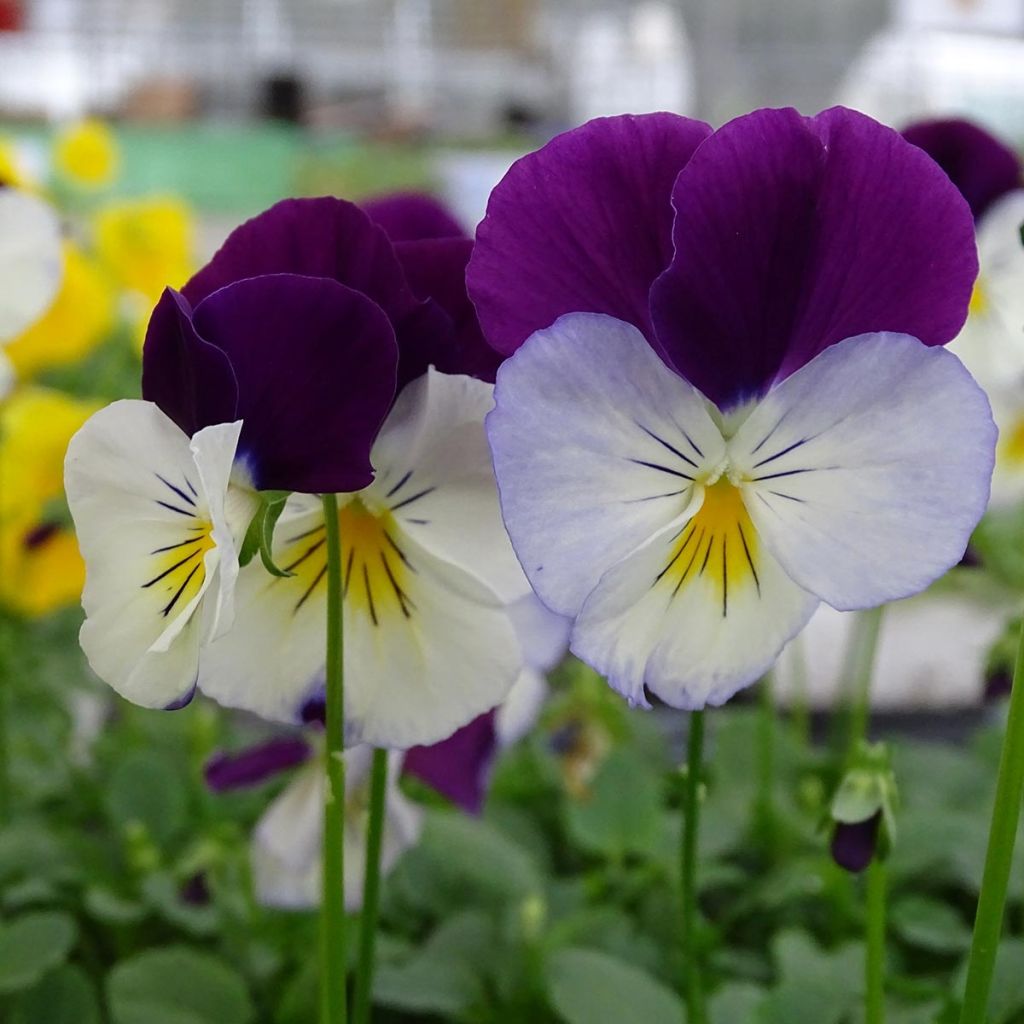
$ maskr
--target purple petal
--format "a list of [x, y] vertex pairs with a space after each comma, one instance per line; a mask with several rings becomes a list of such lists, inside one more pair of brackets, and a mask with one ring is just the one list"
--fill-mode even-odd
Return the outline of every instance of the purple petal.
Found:
[[305, 762], [310, 757], [310, 749], [305, 740], [298, 736], [273, 739], [235, 754], [220, 753], [213, 756], [207, 763], [204, 770], [205, 780], [210, 789], [219, 792], [256, 785], [280, 773]]
[[466, 237], [466, 232], [453, 215], [441, 202], [431, 196], [420, 193], [406, 192], [377, 197], [361, 203], [362, 208], [374, 223], [381, 227], [393, 242], [443, 238]]
[[1021, 163], [1015, 151], [974, 123], [960, 119], [941, 119], [917, 122], [903, 130], [903, 137], [929, 154], [946, 173], [968, 203], [975, 218], [979, 219], [995, 201], [1021, 186]]
[[402, 350], [399, 386], [421, 375], [430, 364], [443, 373], [464, 374], [492, 382], [503, 357], [486, 343], [476, 313], [466, 289], [466, 267], [473, 249], [473, 241], [464, 237], [396, 242], [395, 250], [415, 294], [422, 299], [431, 298], [446, 313], [451, 322], [449, 331], [422, 334], [418, 345], [408, 344]]
[[859, 873], [866, 869], [875, 855], [882, 813], [879, 809], [870, 819], [855, 823], [838, 823], [834, 831], [831, 846], [832, 857], [839, 866], [852, 873]]
[[278, 489], [308, 493], [356, 491], [368, 485], [373, 476], [368, 454], [394, 396], [397, 353], [393, 332], [383, 311], [366, 297], [329, 279], [280, 274], [243, 280], [219, 290], [196, 306], [193, 321], [198, 334], [227, 354], [238, 383], [238, 417], [243, 420], [238, 456], [247, 462], [257, 490]]
[[652, 313], [666, 361], [722, 408], [760, 394], [833, 343], [863, 333], [887, 331], [908, 334], [928, 345], [944, 344], [956, 335], [965, 319], [977, 265], [972, 218], [966, 204], [937, 165], [893, 131], [855, 112], [838, 107], [808, 119], [791, 110], [762, 110], [730, 122], [707, 141], [679, 175], [674, 190], [676, 258], [652, 288]]
[[[181, 290], [193, 306], [223, 286], [250, 277], [282, 273], [329, 278], [369, 297], [386, 313], [392, 324], [400, 352], [418, 353], [434, 336], [447, 330], [447, 320], [436, 306], [417, 297], [409, 286], [387, 234], [356, 205], [331, 197], [285, 200], [235, 229], [207, 266], [198, 272]], [[412, 379], [409, 373], [399, 371], [403, 380]]]
[[500, 353], [512, 354], [534, 331], [548, 327], [562, 314], [573, 312], [604, 312], [633, 324], [651, 338], [649, 287], [672, 259], [670, 195], [676, 176], [711, 130], [706, 124], [665, 113], [597, 119], [563, 135], [515, 163], [491, 195], [468, 271], [469, 289], [488, 340]]
[[193, 326], [191, 306], [182, 295], [168, 288], [164, 292], [154, 310], [149, 323], [143, 352], [142, 385], [143, 398], [154, 403], [190, 437], [203, 427], [217, 423], [232, 422], [237, 418], [238, 390], [233, 369], [226, 354], [200, 337]]
[[443, 741], [429, 746], [418, 746], [409, 749], [404, 759], [403, 772], [420, 779], [469, 813], [478, 814], [482, 807], [488, 773], [496, 751], [495, 712], [491, 711], [481, 715]]

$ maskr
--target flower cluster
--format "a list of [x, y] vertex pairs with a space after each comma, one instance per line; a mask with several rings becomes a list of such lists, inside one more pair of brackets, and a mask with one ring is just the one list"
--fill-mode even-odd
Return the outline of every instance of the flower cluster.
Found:
[[[345, 581], [346, 715], [349, 741], [403, 747], [439, 740], [505, 697], [523, 662], [507, 608], [529, 591], [501, 525], [483, 423], [497, 356], [485, 345], [462, 282], [472, 242], [419, 223], [424, 200], [405, 197], [371, 209], [372, 216], [392, 222], [395, 241], [364, 210], [335, 198], [285, 201], [236, 230], [209, 264], [177, 291], [165, 290], [151, 317], [143, 355], [142, 400], [115, 403], [93, 417], [68, 448], [66, 487], [88, 570], [82, 643], [95, 671], [123, 695], [150, 707], [181, 707], [198, 688], [223, 703], [284, 721], [300, 721], [323, 699], [326, 548], [321, 493], [339, 493]], [[277, 523], [272, 556], [281, 573], [273, 576], [259, 559], [240, 566], [239, 549], [268, 492], [290, 494]]]

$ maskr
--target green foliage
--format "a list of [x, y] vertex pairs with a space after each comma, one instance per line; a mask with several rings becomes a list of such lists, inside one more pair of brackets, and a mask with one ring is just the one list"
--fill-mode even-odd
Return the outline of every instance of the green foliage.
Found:
[[[0, 831], [0, 1020], [9, 1024], [311, 1024], [317, 1014], [316, 914], [263, 909], [253, 899], [247, 857], [252, 829], [285, 777], [248, 791], [214, 795], [202, 783], [202, 766], [215, 749], [238, 749], [265, 738], [268, 728], [200, 701], [174, 714], [143, 711], [86, 685], [71, 618], [18, 627], [12, 700], [16, 771], [13, 822]], [[424, 834], [384, 881], [375, 1024], [560, 1024], [684, 1020], [677, 993], [683, 967], [678, 938], [679, 720], [673, 712], [632, 713], [591, 673], [571, 660], [557, 673], [556, 690], [537, 731], [499, 757], [482, 817], [468, 817], [433, 794], [426, 803]], [[760, 711], [731, 706], [711, 716], [701, 841], [699, 946], [711, 1024], [861, 1024], [863, 888], [831, 862], [824, 822], [841, 770], [841, 759], [807, 744], [781, 719], [774, 728], [772, 821], [766, 829], [759, 759]], [[899, 836], [889, 860], [888, 1024], [953, 1023], [990, 814], [999, 732], [997, 723], [957, 746], [891, 738], [893, 771], [900, 787]], [[1011, 883], [1010, 932], [994, 981], [994, 1022], [1022, 1024], [1024, 1010], [1019, 964], [1024, 961], [1024, 856]], [[69, 709], [69, 690], [95, 710], [100, 730], [89, 736]]]

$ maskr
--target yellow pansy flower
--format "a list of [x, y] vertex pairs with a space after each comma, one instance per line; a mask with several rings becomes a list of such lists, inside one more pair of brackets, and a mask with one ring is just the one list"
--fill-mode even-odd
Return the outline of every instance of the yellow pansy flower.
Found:
[[67, 241], [64, 246], [64, 279], [56, 299], [44, 316], [11, 342], [5, 350], [18, 376], [23, 379], [34, 375], [45, 369], [73, 364], [83, 358], [102, 342], [113, 326], [115, 311], [115, 296], [109, 280], [99, 267], [74, 244]]
[[120, 153], [115, 134], [108, 125], [97, 119], [86, 119], [64, 128], [55, 138], [53, 154], [54, 165], [61, 175], [75, 184], [87, 188], [99, 188], [110, 184], [116, 177], [120, 163]]
[[84, 569], [72, 531], [51, 514], [52, 505], [63, 495], [63, 461], [70, 438], [98, 407], [99, 403], [72, 398], [54, 390], [33, 387], [16, 393], [0, 410], [0, 604], [24, 615], [40, 615], [78, 600], [84, 580]]
[[26, 189], [34, 188], [34, 183], [25, 172], [13, 141], [6, 137], [0, 137], [0, 185]]

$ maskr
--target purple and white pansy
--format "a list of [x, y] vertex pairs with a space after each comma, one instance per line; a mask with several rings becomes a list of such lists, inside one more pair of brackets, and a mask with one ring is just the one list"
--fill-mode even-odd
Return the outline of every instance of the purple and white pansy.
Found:
[[[143, 402], [118, 402], [97, 414], [73, 440], [67, 460], [67, 489], [88, 571], [82, 644], [98, 674], [131, 700], [152, 707], [180, 707], [198, 687], [218, 701], [293, 722], [323, 687], [326, 550], [320, 492], [339, 493], [345, 588], [348, 741], [400, 746], [438, 740], [502, 699], [521, 669], [521, 654], [505, 605], [529, 591], [501, 523], [482, 418], [490, 407], [493, 371], [499, 359], [484, 341], [464, 289], [464, 271], [473, 242], [463, 237], [429, 238], [394, 242], [359, 207], [330, 198], [286, 201], [240, 227], [180, 294], [168, 289], [153, 314], [144, 351]], [[257, 559], [239, 572], [238, 548], [265, 490], [293, 492], [276, 530], [274, 557], [289, 577], [273, 577]], [[390, 201], [389, 217], [398, 224], [411, 202], [421, 217], [423, 201], [410, 197]]]
[[914, 594], [958, 562], [987, 501], [996, 433], [986, 397], [956, 357], [942, 348], [963, 325], [977, 269], [971, 211], [938, 165], [900, 135], [853, 111], [834, 109], [808, 119], [789, 109], [756, 111], [717, 130], [672, 114], [598, 119], [517, 162], [493, 193], [468, 270], [468, 287], [490, 341], [505, 354], [487, 423], [506, 526], [523, 567], [539, 597], [555, 612], [574, 618], [571, 649], [638, 705], [651, 695], [688, 710], [721, 703], [764, 672], [821, 601], [843, 610], [866, 607]]
[[1001, 434], [992, 486], [992, 505], [1009, 505], [1024, 499], [1024, 287], [1024, 245], [1020, 234], [1024, 223], [1024, 185], [1020, 160], [1015, 151], [977, 125], [957, 118], [919, 122], [904, 129], [903, 136], [935, 159], [968, 202], [975, 217], [979, 266], [966, 324], [950, 346], [988, 393]]

